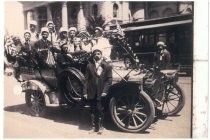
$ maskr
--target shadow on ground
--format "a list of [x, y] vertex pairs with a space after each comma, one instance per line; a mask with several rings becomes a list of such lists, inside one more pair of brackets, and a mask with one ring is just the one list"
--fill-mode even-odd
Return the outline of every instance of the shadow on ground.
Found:
[[[46, 112], [46, 114], [42, 117], [41, 118], [49, 119], [59, 123], [69, 124], [71, 125], [75, 125], [79, 127], [79, 129], [84, 130], [90, 130], [91, 123], [90, 122], [90, 113], [89, 109], [78, 109], [74, 108], [68, 109], [70, 108], [52, 107], [47, 107]], [[31, 115], [26, 105], [24, 104], [21, 104], [17, 105], [4, 107], [4, 111], [11, 112], [15, 112], [26, 115], [31, 116]], [[121, 131], [115, 127], [113, 122], [111, 119], [110, 114], [106, 112], [105, 114], [104, 121], [104, 128], [111, 131]]]
[[[88, 109], [69, 108], [53, 107], [47, 107], [46, 112], [46, 114], [41, 118], [49, 119], [59, 123], [69, 124], [72, 125], [76, 125], [81, 130], [90, 130], [91, 123], [90, 122], [90, 110]], [[20, 105], [9, 106], [5, 107], [4, 110], [10, 112], [18, 112], [18, 113], [26, 115], [31, 116], [26, 105], [24, 104], [18, 104]], [[121, 131], [117, 128], [112, 120], [110, 115], [109, 112], [105, 112], [104, 122], [103, 125], [105, 129], [112, 131], [120, 132]], [[171, 121], [170, 119], [166, 118], [155, 118], [154, 122], [153, 123], [147, 130], [155, 130], [155, 125], [156, 125], [158, 120], [161, 119], [163, 119], [167, 121]], [[148, 131], [144, 131], [146, 132], [141, 132], [141, 134], [147, 134], [151, 133]]]

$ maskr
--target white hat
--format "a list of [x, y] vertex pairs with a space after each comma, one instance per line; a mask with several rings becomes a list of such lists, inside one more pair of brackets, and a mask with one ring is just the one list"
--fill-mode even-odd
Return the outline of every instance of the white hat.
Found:
[[99, 31], [103, 32], [103, 29], [100, 27], [96, 27], [95, 30], [99, 30]]
[[71, 32], [69, 31], [73, 31], [77, 32], [77, 28], [75, 27], [70, 27], [68, 31]]
[[29, 30], [25, 30], [24, 32], [24, 36], [27, 32], [28, 33], [31, 35], [31, 32]]
[[160, 41], [158, 43], [157, 41], [157, 46], [164, 46], [165, 47], [166, 46], [164, 42]]
[[49, 32], [47, 27], [42, 27], [41, 30], [41, 34], [44, 32], [50, 33]]
[[37, 22], [35, 20], [31, 20], [29, 23], [29, 25], [33, 25], [37, 26]]
[[49, 24], [53, 24], [54, 27], [54, 25], [53, 21], [48, 21], [46, 24], [47, 28], [49, 25]]
[[69, 31], [65, 28], [63, 27], [61, 27], [59, 31], [59, 33], [63, 32], [67, 32]]

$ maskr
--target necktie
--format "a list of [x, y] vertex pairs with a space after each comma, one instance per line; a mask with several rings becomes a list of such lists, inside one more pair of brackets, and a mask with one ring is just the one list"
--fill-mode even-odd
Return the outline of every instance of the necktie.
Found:
[[51, 44], [52, 42], [52, 31], [51, 33]]

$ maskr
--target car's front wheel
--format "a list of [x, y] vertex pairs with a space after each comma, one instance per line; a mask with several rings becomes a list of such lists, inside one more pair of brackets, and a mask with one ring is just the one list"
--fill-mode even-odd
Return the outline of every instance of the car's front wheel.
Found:
[[140, 132], [144, 131], [150, 126], [154, 119], [155, 113], [155, 111], [153, 103], [149, 96], [144, 92], [142, 92], [134, 94], [130, 93], [120, 94], [117, 96], [111, 98], [110, 103], [109, 105], [112, 119], [118, 128], [126, 132]]

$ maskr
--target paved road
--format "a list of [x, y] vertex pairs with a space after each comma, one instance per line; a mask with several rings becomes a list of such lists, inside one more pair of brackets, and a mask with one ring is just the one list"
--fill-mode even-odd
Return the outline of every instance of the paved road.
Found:
[[191, 78], [188, 77], [180, 78], [179, 83], [183, 90], [186, 97], [186, 101], [185, 105], [183, 109], [178, 116], [172, 117], [168, 117], [163, 120], [160, 119], [156, 122], [151, 125], [149, 129], [144, 133], [125, 133], [121, 132], [115, 127], [110, 118], [107, 114], [105, 118], [104, 125], [105, 129], [102, 135], [93, 134], [89, 134], [88, 132], [90, 124], [88, 110], [79, 111], [74, 109], [72, 110], [59, 109], [54, 107], [49, 108], [46, 116], [41, 118], [42, 117], [33, 117], [29, 115], [24, 104], [24, 94], [20, 95], [15, 95], [13, 92], [13, 87], [17, 84], [16, 80], [12, 77], [5, 76], [4, 87], [5, 87], [4, 98], [4, 138], [84, 138], [82, 137], [89, 138], [95, 137], [98, 138], [164, 138], [190, 138], [191, 120], [191, 95], [192, 97], [191, 88]]

